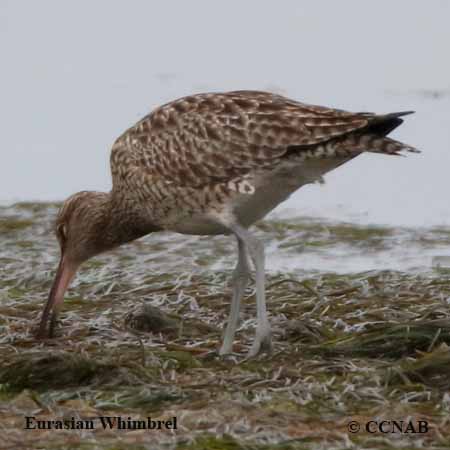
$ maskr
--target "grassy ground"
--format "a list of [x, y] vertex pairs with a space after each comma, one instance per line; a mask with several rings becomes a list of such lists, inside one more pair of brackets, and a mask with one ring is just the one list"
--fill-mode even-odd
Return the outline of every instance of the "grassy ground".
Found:
[[[232, 265], [233, 243], [227, 238], [202, 238], [165, 234], [150, 236], [87, 263], [67, 295], [56, 339], [37, 342], [33, 335], [51, 283], [58, 256], [57, 245], [50, 231], [55, 205], [21, 204], [0, 210], [0, 418], [1, 433], [0, 449], [146, 449], [173, 448], [178, 450], [301, 449], [327, 449], [450, 448], [450, 271], [439, 269], [418, 272], [378, 271], [342, 274], [294, 270], [268, 275], [268, 302], [274, 334], [274, 353], [249, 361], [243, 361], [254, 332], [255, 303], [253, 287], [249, 286], [243, 308], [242, 324], [236, 340], [234, 356], [221, 360], [212, 352], [218, 347], [229, 308], [229, 279]], [[369, 253], [392, 245], [393, 229], [322, 224], [309, 220], [290, 223], [267, 221], [256, 230], [270, 246], [276, 244], [281, 252], [325, 252], [335, 244]], [[177, 431], [138, 430], [42, 430], [24, 430], [26, 415], [48, 420], [73, 417], [83, 419], [112, 416], [166, 420], [177, 416]], [[419, 421], [428, 421], [428, 433], [385, 433], [364, 431], [367, 421], [402, 420], [417, 429]], [[436, 242], [450, 245], [450, 231], [442, 228], [424, 236], [411, 232], [409, 236], [427, 246]], [[351, 420], [360, 423], [361, 431], [352, 434], [348, 427]]]

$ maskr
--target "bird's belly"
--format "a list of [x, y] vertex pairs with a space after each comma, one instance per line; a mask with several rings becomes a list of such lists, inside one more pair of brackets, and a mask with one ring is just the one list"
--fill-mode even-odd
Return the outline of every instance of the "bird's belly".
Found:
[[[302, 186], [320, 180], [322, 175], [345, 162], [349, 158], [334, 158], [320, 160], [304, 161], [300, 164], [290, 161], [279, 166], [276, 170], [268, 171], [262, 171], [254, 175], [251, 183], [256, 190], [251, 194], [238, 194], [230, 197], [226, 206], [226, 214], [231, 213], [237, 222], [246, 227], [251, 225], [261, 219]], [[230, 230], [219, 221], [216, 215], [206, 211], [190, 214], [164, 228], [184, 234], [205, 235], [229, 234]]]
[[174, 223], [167, 227], [168, 230], [184, 234], [195, 235], [210, 235], [229, 234], [231, 231], [221, 224], [210, 215], [202, 213], [197, 213], [185, 218], [181, 221]]
[[331, 159], [317, 160], [305, 162], [300, 165], [288, 163], [269, 173], [262, 173], [256, 177], [254, 182], [256, 186], [254, 194], [250, 195], [241, 195], [237, 197], [233, 208], [234, 214], [242, 225], [249, 226], [264, 217], [278, 205], [284, 201], [294, 192], [304, 185], [319, 181], [324, 174], [346, 161], [347, 158], [335, 158]]
[[255, 192], [251, 195], [240, 194], [235, 200], [232, 207], [234, 215], [237, 219], [239, 223], [247, 227], [256, 222], [264, 217], [281, 203], [286, 200], [289, 196], [303, 185], [308, 183], [304, 182], [300, 183], [297, 180], [290, 183], [285, 179], [280, 179], [277, 177], [270, 177], [267, 184], [261, 184], [255, 188]]

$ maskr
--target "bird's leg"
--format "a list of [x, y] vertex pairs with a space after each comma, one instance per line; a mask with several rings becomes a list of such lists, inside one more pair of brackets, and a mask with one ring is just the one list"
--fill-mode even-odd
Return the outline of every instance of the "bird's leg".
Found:
[[241, 239], [248, 250], [256, 271], [256, 292], [257, 314], [257, 325], [255, 339], [252, 346], [249, 351], [248, 356], [250, 358], [255, 356], [261, 351], [271, 351], [271, 331], [269, 322], [267, 316], [265, 297], [265, 262], [264, 247], [262, 243], [243, 227], [237, 224], [233, 224], [230, 228], [235, 233], [237, 237]]
[[230, 310], [230, 313], [224, 337], [223, 343], [219, 352], [220, 355], [228, 354], [232, 352], [232, 347], [235, 333], [237, 328], [239, 317], [240, 304], [246, 288], [249, 278], [249, 270], [247, 252], [244, 241], [237, 237], [238, 245], [238, 261], [233, 273], [232, 277], [233, 291]]

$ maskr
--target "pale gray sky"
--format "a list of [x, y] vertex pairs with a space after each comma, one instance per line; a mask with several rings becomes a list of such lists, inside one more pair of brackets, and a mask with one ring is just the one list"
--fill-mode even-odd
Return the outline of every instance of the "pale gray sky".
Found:
[[[0, 170], [0, 201], [8, 203], [18, 199], [62, 199], [74, 192], [85, 189], [109, 190], [109, 150], [115, 138], [142, 116], [159, 104], [193, 92], [235, 89], [261, 89], [276, 90], [299, 100], [354, 110], [388, 111], [413, 109], [417, 111], [394, 135], [424, 150], [422, 155], [395, 159], [372, 154], [360, 157], [329, 175], [325, 187], [313, 186], [300, 190], [281, 210], [288, 208], [291, 215], [312, 214], [366, 222], [426, 224], [450, 223], [449, 191], [450, 145], [450, 3], [446, 0], [390, 0], [292, 1], [230, 0], [226, 1], [48, 0], [0, 0], [0, 119], [1, 123]], [[426, 90], [438, 91], [440, 98], [434, 98]]]

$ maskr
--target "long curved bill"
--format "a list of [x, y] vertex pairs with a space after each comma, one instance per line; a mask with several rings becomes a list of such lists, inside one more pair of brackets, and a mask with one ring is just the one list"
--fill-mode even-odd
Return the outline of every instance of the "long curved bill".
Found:
[[[63, 302], [65, 293], [78, 268], [67, 261], [67, 260], [63, 254], [59, 263], [54, 281], [46, 304], [42, 315], [37, 337], [39, 339], [49, 337], [53, 337], [54, 328], [58, 314]], [[47, 324], [50, 314], [52, 313], [49, 330], [47, 334]]]

